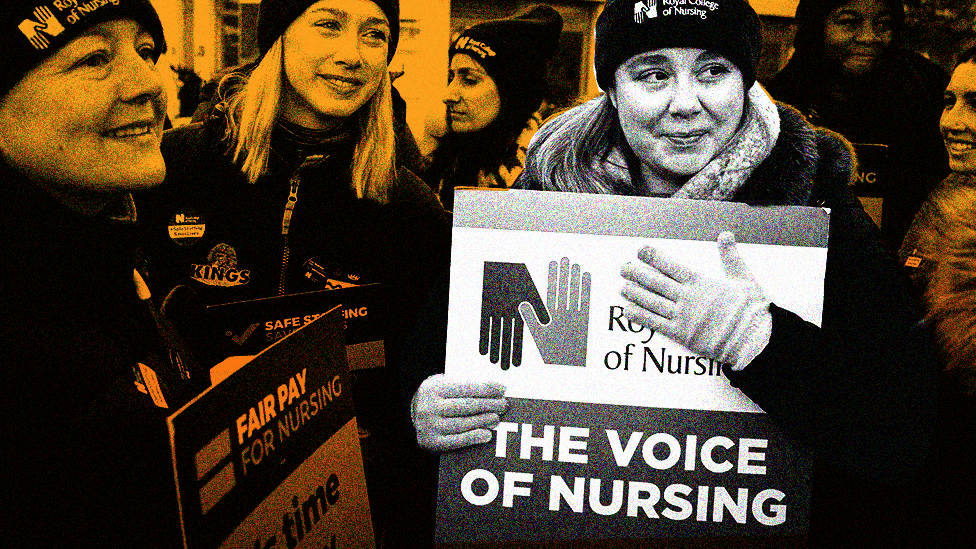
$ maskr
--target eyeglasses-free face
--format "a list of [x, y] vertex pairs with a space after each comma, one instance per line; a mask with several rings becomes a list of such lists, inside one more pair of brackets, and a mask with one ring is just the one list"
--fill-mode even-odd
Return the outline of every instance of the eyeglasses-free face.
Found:
[[78, 207], [97, 209], [107, 193], [151, 186], [160, 183], [166, 174], [160, 146], [166, 99], [161, 77], [152, 58], [155, 45], [152, 36], [133, 20], [121, 19], [98, 24], [68, 43], [32, 70], [0, 100], [0, 149], [13, 166], [37, 180], [56, 195]]
[[940, 127], [949, 156], [950, 169], [957, 172], [976, 173], [976, 62], [967, 62], [959, 65], [954, 71], [944, 96], [945, 100], [944, 108], [940, 121]]
[[849, 74], [858, 75], [868, 71], [891, 42], [893, 37], [891, 12], [881, 0], [855, 0], [833, 10], [828, 16], [825, 25], [825, 48], [827, 56], [840, 65]]
[[322, 0], [312, 5], [288, 27], [283, 36], [284, 71], [287, 83], [284, 92], [283, 115], [292, 122], [314, 129], [323, 129], [333, 124], [336, 118], [349, 117], [372, 98], [388, 69], [387, 57], [390, 35], [389, 24], [383, 11], [374, 3], [368, 0]]
[[743, 115], [745, 96], [744, 82], [741, 73], [735, 65], [720, 55], [696, 48], [665, 48], [638, 54], [622, 64], [615, 73], [615, 87], [607, 92], [618, 113], [619, 122], [627, 142], [643, 164], [645, 177], [650, 184], [654, 178], [676, 187], [698, 172], [720, 152], [735, 134]]
[[475, 132], [485, 128], [499, 116], [501, 101], [496, 83], [478, 62], [468, 55], [461, 53], [456, 53], [451, 60], [448, 76], [448, 86], [443, 100], [447, 107], [447, 115], [451, 130], [458, 133]]

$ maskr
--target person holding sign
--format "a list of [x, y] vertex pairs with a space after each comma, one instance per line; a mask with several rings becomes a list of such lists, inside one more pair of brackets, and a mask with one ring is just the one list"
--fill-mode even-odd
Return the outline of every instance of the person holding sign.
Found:
[[903, 0], [799, 0], [796, 10], [797, 31], [793, 42], [794, 52], [786, 66], [769, 81], [767, 89], [775, 99], [796, 107], [810, 122], [839, 132], [856, 145], [859, 161], [855, 190], [862, 196], [883, 198], [880, 205], [880, 226], [885, 241], [893, 253], [898, 249], [912, 219], [928, 193], [947, 173], [945, 166], [946, 156], [936, 129], [939, 98], [948, 81], [946, 72], [933, 62], [901, 45], [905, 29]]
[[[682, 199], [738, 201], [757, 206], [778, 205], [820, 206], [831, 209], [822, 328], [770, 303], [739, 256], [733, 234], [719, 235], [718, 248], [728, 276], [717, 280], [698, 274], [694, 268], [649, 247], [622, 269], [628, 318], [712, 359], [722, 360], [727, 378], [759, 406], [801, 447], [811, 451], [815, 457], [814, 494], [818, 493], [820, 473], [833, 466], [877, 491], [813, 499], [814, 538], [827, 543], [828, 538], [865, 535], [852, 525], [861, 520], [889, 521], [880, 502], [891, 486], [904, 483], [917, 473], [928, 445], [935, 406], [935, 358], [928, 335], [920, 325], [921, 313], [864, 211], [848, 189], [854, 164], [849, 143], [838, 134], [811, 126], [796, 110], [771, 100], [755, 79], [761, 41], [758, 17], [744, 0], [719, 0], [689, 11], [659, 7], [658, 16], [635, 21], [632, 1], [609, 2], [597, 23], [595, 61], [597, 80], [607, 93], [552, 120], [540, 130], [529, 149], [526, 168], [516, 186], [527, 189], [669, 197]], [[831, 525], [831, 514], [857, 500], [859, 512]]]
[[418, 144], [428, 163], [427, 168], [420, 174], [438, 193], [445, 208], [452, 209], [455, 186], [510, 187], [521, 171], [524, 161], [524, 149], [532, 132], [539, 126], [542, 117], [538, 113], [547, 91], [547, 64], [557, 51], [563, 22], [558, 12], [546, 4], [538, 4], [509, 17], [482, 22], [462, 30], [449, 49], [448, 85], [443, 98], [446, 107], [431, 112]]
[[916, 483], [919, 508], [906, 530], [910, 546], [971, 547], [976, 537], [967, 525], [976, 520], [976, 508], [970, 495], [976, 490], [976, 335], [976, 295], [973, 290], [976, 279], [976, 234], [974, 223], [976, 219], [976, 50], [974, 46], [961, 55], [946, 91], [940, 126], [953, 172], [940, 184], [921, 208], [906, 237], [900, 255], [923, 295], [928, 311], [927, 321], [931, 324], [945, 361], [940, 399], [940, 412], [936, 438], [922, 474]]
[[3, 544], [12, 547], [181, 547], [175, 489], [163, 415], [133, 384], [133, 369], [163, 351], [153, 344], [161, 338], [134, 284], [134, 270], [145, 272], [145, 263], [136, 255], [134, 191], [160, 184], [166, 172], [160, 146], [167, 100], [156, 60], [167, 49], [160, 21], [149, 0], [121, 0], [90, 4], [83, 14], [73, 2], [5, 2], [0, 9], [0, 167], [3, 240], [0, 354], [4, 408]]
[[[211, 305], [378, 283], [393, 320], [385, 337], [386, 367], [356, 370], [353, 390], [370, 502], [378, 540], [389, 534], [394, 519], [406, 523], [410, 516], [395, 507], [401, 484], [413, 478], [403, 470], [409, 466], [410, 448], [400, 442], [408, 418], [395, 404], [398, 347], [403, 327], [411, 321], [430, 281], [448, 263], [450, 219], [426, 184], [398, 164], [389, 66], [399, 39], [399, 3], [395, 0], [262, 0], [257, 29], [261, 58], [222, 79], [218, 100], [205, 121], [167, 132], [162, 144], [168, 170], [166, 181], [157, 189], [138, 198], [146, 214], [147, 246], [158, 260], [152, 283], [166, 292], [178, 284], [188, 287], [187, 297]], [[198, 331], [213, 339], [195, 342], [198, 349], [213, 348], [223, 335], [205, 329]], [[305, 320], [288, 318], [280, 326], [293, 330]], [[209, 356], [211, 366], [226, 357]]]

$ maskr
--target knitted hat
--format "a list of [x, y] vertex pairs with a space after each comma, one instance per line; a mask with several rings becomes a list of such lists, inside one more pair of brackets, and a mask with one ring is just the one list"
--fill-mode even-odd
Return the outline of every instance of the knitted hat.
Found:
[[528, 113], [512, 112], [516, 117], [527, 116], [537, 109], [543, 97], [548, 62], [556, 53], [563, 24], [562, 19], [558, 12], [549, 6], [543, 4], [529, 7], [510, 17], [483, 22], [464, 29], [449, 48], [449, 59], [460, 53], [467, 54], [480, 64], [496, 84], [503, 103], [524, 103], [524, 108], [515, 108], [514, 112], [528, 109]]
[[155, 10], [149, 0], [110, 0], [94, 1], [72, 0], [20, 0], [4, 2], [0, 8], [0, 55], [0, 98], [4, 95], [31, 70], [72, 40], [95, 25], [106, 21], [120, 19], [131, 19], [139, 23], [143, 29], [152, 35], [155, 46], [153, 58], [157, 59], [166, 49], [162, 26]]
[[754, 83], [761, 50], [761, 30], [758, 15], [745, 0], [610, 0], [598, 19], [595, 34], [595, 69], [598, 83], [604, 91], [614, 87], [616, 68], [636, 54], [663, 48], [686, 47], [697, 48], [720, 54], [734, 64], [742, 74], [746, 90]]
[[[262, 56], [270, 49], [273, 44], [298, 17], [319, 0], [261, 0], [259, 8], [258, 29], [258, 45]], [[392, 59], [395, 53], [399, 36], [399, 0], [372, 0], [386, 15], [390, 29], [390, 35], [388, 47], [388, 62]]]

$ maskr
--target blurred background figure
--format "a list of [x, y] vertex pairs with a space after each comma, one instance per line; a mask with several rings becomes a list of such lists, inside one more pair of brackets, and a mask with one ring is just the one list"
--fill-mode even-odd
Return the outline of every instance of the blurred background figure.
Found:
[[923, 475], [917, 483], [919, 497], [913, 498], [918, 504], [911, 516], [914, 520], [906, 526], [907, 547], [972, 547], [976, 540], [976, 533], [966, 526], [976, 522], [976, 502], [971, 498], [976, 489], [976, 48], [971, 48], [961, 55], [946, 91], [940, 126], [950, 160], [951, 173], [936, 189], [922, 207], [906, 237], [900, 255], [924, 299], [928, 312], [927, 317], [943, 355], [944, 367], [938, 432]]
[[800, 0], [795, 15], [797, 30], [793, 43], [795, 51], [786, 66], [768, 82], [767, 89], [776, 100], [795, 106], [813, 123], [841, 133], [855, 145], [863, 174], [874, 173], [880, 183], [883, 203], [880, 215], [882, 236], [892, 251], [897, 250], [916, 212], [934, 185], [946, 175], [946, 154], [936, 127], [941, 96], [949, 77], [937, 64], [902, 47], [904, 8], [900, 0]]
[[531, 135], [548, 113], [540, 111], [546, 90], [548, 63], [557, 50], [563, 23], [560, 14], [547, 5], [541, 4], [526, 9], [508, 18], [486, 21], [463, 30], [449, 48], [448, 86], [443, 99], [446, 109], [432, 112], [418, 145], [428, 164], [420, 175], [437, 192], [446, 209], [452, 209], [454, 188], [460, 186], [509, 187], [522, 171], [525, 150]]
[[192, 68], [180, 67], [173, 67], [179, 82], [178, 101], [179, 99], [179, 118], [188, 118], [192, 117], [198, 105], [201, 101], [201, 95], [203, 83], [202, 79], [194, 72]]
[[[528, 150], [526, 166], [515, 188], [740, 202], [756, 206], [781, 205], [826, 207], [831, 210], [821, 326], [815, 326], [760, 297], [763, 292], [739, 284], [731, 274], [715, 292], [697, 288], [668, 257], [648, 247], [622, 269], [627, 319], [664, 334], [699, 354], [727, 363], [722, 374], [755, 403], [796, 443], [814, 456], [809, 541], [815, 547], [893, 546], [901, 522], [892, 503], [921, 469], [936, 411], [936, 355], [921, 321], [923, 316], [877, 230], [849, 189], [856, 168], [848, 140], [828, 129], [813, 126], [790, 105], [773, 101], [755, 81], [759, 66], [760, 28], [758, 17], [744, 0], [716, 0], [717, 8], [705, 19], [661, 15], [635, 24], [632, 1], [609, 2], [597, 23], [595, 62], [596, 77], [607, 94], [555, 117], [539, 129]], [[740, 273], [734, 241], [718, 239], [726, 273]]]

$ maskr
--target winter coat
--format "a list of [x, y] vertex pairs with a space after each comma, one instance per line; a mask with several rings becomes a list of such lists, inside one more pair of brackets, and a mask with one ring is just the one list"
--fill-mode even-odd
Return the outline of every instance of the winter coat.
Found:
[[[814, 546], [859, 546], [860, 541], [896, 540], [896, 525], [888, 515], [891, 495], [918, 473], [927, 450], [936, 407], [936, 365], [930, 339], [918, 320], [923, 316], [873, 224], [848, 188], [854, 159], [846, 141], [835, 133], [809, 125], [796, 110], [778, 103], [780, 134], [771, 152], [731, 198], [755, 206], [788, 205], [829, 207], [831, 212], [821, 329], [772, 304], [772, 337], [763, 352], [740, 372], [724, 371], [731, 383], [759, 405], [788, 436], [814, 457], [811, 539]], [[542, 189], [540, 182], [523, 178], [515, 185], [530, 189]]]
[[936, 224], [941, 215], [933, 199], [951, 193], [955, 189], [963, 187], [976, 188], [976, 174], [952, 173], [937, 186], [920, 209], [904, 239], [899, 252], [899, 261], [912, 282], [919, 296], [923, 294], [931, 277], [935, 262], [934, 258], [938, 250]]
[[882, 207], [881, 229], [885, 241], [892, 253], [897, 250], [914, 216], [930, 191], [948, 172], [948, 159], [938, 127], [943, 102], [942, 96], [949, 80], [948, 74], [932, 62], [915, 53], [896, 49], [880, 58], [877, 69], [857, 80], [845, 79], [821, 61], [807, 63], [791, 62], [767, 84], [766, 88], [774, 99], [794, 106], [814, 124], [842, 133], [851, 143], [888, 145], [888, 186]]
[[134, 384], [133, 366], [157, 352], [158, 335], [145, 304], [138, 301], [133, 281], [133, 269], [141, 264], [136, 258], [131, 196], [119, 197], [121, 220], [104, 213], [89, 217], [71, 211], [0, 160], [0, 200], [2, 233], [0, 291], [0, 376], [2, 380], [4, 459], [2, 508], [0, 514], [5, 547], [182, 547], [172, 467], [164, 416]]
[[[146, 252], [155, 258], [151, 281], [161, 295], [180, 284], [189, 285], [206, 305], [370, 283], [381, 283], [384, 302], [391, 305], [390, 331], [385, 339], [386, 367], [356, 371], [353, 392], [358, 425], [370, 434], [361, 440], [375, 531], [380, 535], [391, 527], [386, 522], [401, 515], [394, 512], [398, 494], [412, 479], [408, 473], [412, 452], [419, 450], [410, 432], [407, 411], [397, 406], [399, 359], [404, 330], [411, 324], [435, 274], [448, 264], [451, 220], [426, 185], [406, 169], [399, 170], [386, 205], [356, 197], [350, 185], [349, 169], [358, 133], [355, 120], [323, 141], [310, 140], [299, 127], [278, 125], [272, 137], [272, 151], [267, 173], [251, 185], [228, 155], [224, 114], [218, 110], [205, 121], [165, 133], [162, 148], [167, 165], [167, 179], [156, 190], [137, 196], [147, 237]], [[171, 238], [169, 228], [177, 219], [206, 225], [202, 236], [187, 239]], [[283, 215], [290, 196], [296, 197], [288, 237], [282, 235]], [[306, 276], [314, 268], [321, 276]], [[224, 357], [204, 357], [211, 363]], [[198, 342], [196, 348], [206, 348], [206, 342]]]
[[971, 547], [976, 545], [976, 535], [970, 526], [976, 522], [976, 502], [971, 495], [976, 492], [976, 290], [976, 174], [953, 173], [940, 184], [921, 208], [907, 235], [899, 255], [926, 304], [929, 322], [932, 326], [946, 367], [943, 377], [939, 414], [932, 446], [922, 473], [914, 484], [910, 499], [917, 508], [905, 525], [906, 547]]

